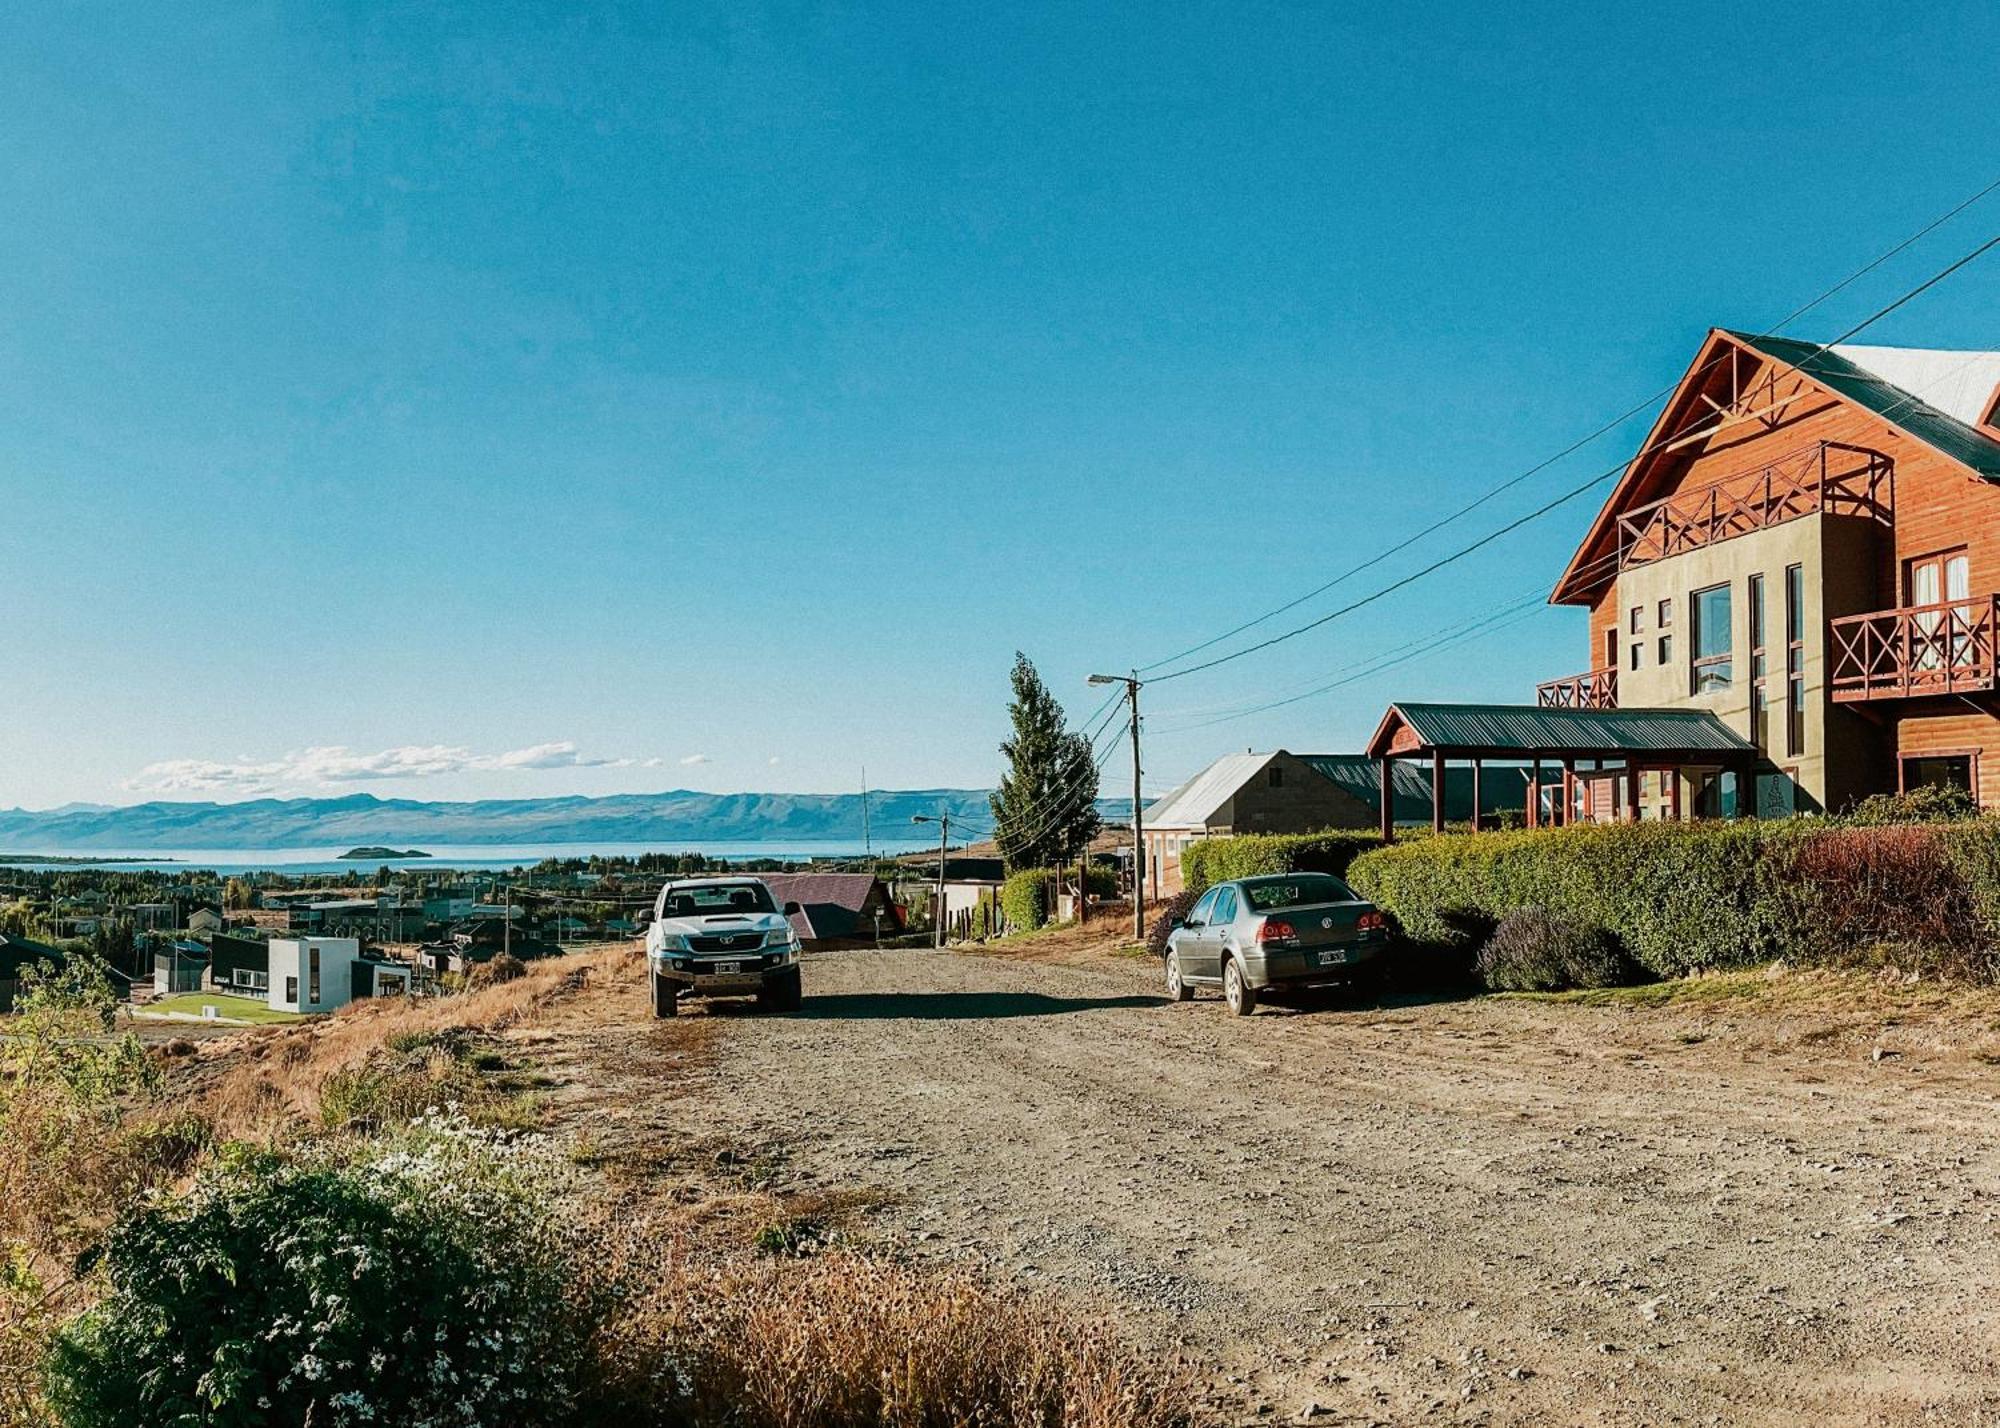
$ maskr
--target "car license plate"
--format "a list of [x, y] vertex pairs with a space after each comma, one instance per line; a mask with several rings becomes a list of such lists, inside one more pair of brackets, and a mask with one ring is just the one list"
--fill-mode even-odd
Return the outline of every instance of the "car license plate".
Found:
[[1343, 964], [1347, 959], [1348, 953], [1343, 949], [1321, 951], [1318, 955], [1320, 966]]
[[720, 962], [713, 964], [712, 970], [715, 975], [737, 975], [741, 969], [741, 963], [732, 961], [730, 962]]

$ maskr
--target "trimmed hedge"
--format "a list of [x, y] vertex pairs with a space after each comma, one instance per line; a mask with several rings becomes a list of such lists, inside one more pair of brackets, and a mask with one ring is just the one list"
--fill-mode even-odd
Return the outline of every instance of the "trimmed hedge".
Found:
[[[1008, 931], [1033, 931], [1045, 926], [1050, 920], [1054, 903], [1054, 890], [1060, 878], [1067, 886], [1070, 870], [1044, 869], [1024, 869], [1011, 875], [1003, 883], [1000, 894], [1000, 906]], [[1109, 868], [1092, 866], [1086, 872], [1087, 886], [1093, 895], [1110, 896], [1117, 892], [1116, 872]]]
[[1193, 841], [1181, 852], [1183, 887], [1198, 894], [1213, 883], [1251, 876], [1311, 871], [1344, 876], [1357, 856], [1383, 847], [1377, 832], [1331, 831], [1297, 835], [1245, 835]]
[[1406, 942], [1461, 958], [1479, 950], [1503, 917], [1530, 908], [1582, 928], [1611, 934], [1642, 967], [1662, 978], [1782, 958], [1801, 962], [1884, 959], [1943, 974], [2000, 982], [2000, 819], [1869, 827], [1798, 818], [1782, 822], [1665, 822], [1427, 838], [1366, 852], [1347, 869], [1350, 883], [1394, 917]]

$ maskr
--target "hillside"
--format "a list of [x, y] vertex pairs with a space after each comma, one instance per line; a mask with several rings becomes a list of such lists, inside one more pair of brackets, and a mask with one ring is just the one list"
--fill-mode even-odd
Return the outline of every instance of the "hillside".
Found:
[[[336, 798], [264, 799], [233, 803], [155, 801], [126, 807], [74, 806], [46, 811], [0, 810], [0, 848], [10, 852], [287, 847], [386, 844], [655, 843], [690, 848], [706, 843], [773, 840], [860, 840], [863, 807], [860, 794], [712, 793], [675, 790], [650, 794], [456, 802], [381, 799], [365, 794]], [[929, 789], [870, 793], [869, 818], [876, 835], [902, 841], [913, 815], [945, 811], [983, 827], [991, 820], [985, 790]], [[1109, 819], [1127, 817], [1126, 802], [1106, 799], [1100, 805]]]

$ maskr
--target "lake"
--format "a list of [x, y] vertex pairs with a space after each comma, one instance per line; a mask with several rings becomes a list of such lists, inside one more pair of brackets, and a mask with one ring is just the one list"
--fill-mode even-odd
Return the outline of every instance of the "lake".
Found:
[[[696, 852], [724, 861], [778, 859], [803, 862], [815, 858], [862, 856], [865, 850], [861, 841], [800, 839], [727, 842], [480, 845], [417, 845], [432, 856], [412, 859], [342, 859], [346, 847], [162, 850], [123, 850], [40, 848], [19, 850], [43, 859], [83, 858], [92, 860], [92, 866], [122, 870], [210, 870], [224, 874], [264, 871], [287, 873], [371, 872], [381, 865], [403, 868], [505, 869], [553, 858]], [[873, 852], [886, 857], [935, 845], [919, 841], [905, 844], [874, 844]], [[8, 867], [46, 869], [66, 865], [25, 857], [4, 863]]]

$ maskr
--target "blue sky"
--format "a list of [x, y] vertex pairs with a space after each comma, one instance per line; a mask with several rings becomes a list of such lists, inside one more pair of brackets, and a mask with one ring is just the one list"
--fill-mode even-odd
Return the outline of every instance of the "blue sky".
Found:
[[[2000, 16], [1990, 5], [1757, 7], [1144, 5], [990, 8], [525, 3], [104, 5], [23, 0], [0, 21], [0, 577], [9, 652], [0, 805], [290, 791], [471, 797], [685, 787], [821, 790], [991, 782], [1013, 649], [1025, 648], [1076, 715], [1096, 705], [1084, 674], [1152, 661], [1307, 589], [1558, 448], [1679, 373], [1709, 325], [1765, 326], [2000, 174], [1992, 85]], [[1494, 636], [1262, 716], [1196, 729], [1197, 711], [1301, 687], [1553, 579], [1594, 506], [1586, 500], [1377, 605], [1262, 655], [1155, 689], [1148, 785], [1164, 787], [1232, 747], [1356, 748], [1392, 696], [1515, 700], [1589, 661], [1580, 612], [1547, 610]], [[1989, 259], [1867, 333], [1868, 342], [2000, 347], [2000, 259]], [[1998, 196], [1789, 329], [1828, 337], [2000, 228]], [[1467, 519], [1470, 537], [1629, 452], [1637, 422]], [[1310, 616], [1424, 561], [1414, 550], [1302, 609]]]

